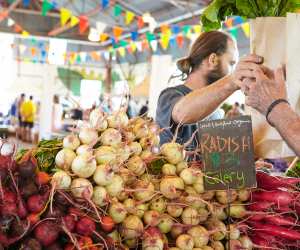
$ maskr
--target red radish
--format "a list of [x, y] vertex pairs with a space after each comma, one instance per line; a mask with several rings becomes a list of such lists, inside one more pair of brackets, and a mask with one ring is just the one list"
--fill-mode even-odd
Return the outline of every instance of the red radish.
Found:
[[75, 228], [76, 224], [76, 221], [74, 216], [70, 215], [67, 215], [63, 217], [62, 222], [63, 220], [63, 225], [65, 225], [67, 229], [71, 232], [73, 232]]
[[257, 171], [256, 175], [257, 183], [258, 187], [261, 188], [268, 190], [276, 190], [279, 188], [288, 188], [299, 183], [300, 183], [300, 178], [291, 178], [287, 177], [285, 178], [281, 177], [273, 176], [268, 175], [268, 174], [261, 171]]
[[50, 245], [56, 241], [59, 235], [59, 231], [55, 223], [50, 221], [44, 221], [37, 226], [34, 231], [35, 238], [44, 246], [46, 247]]
[[16, 203], [17, 199], [17, 195], [14, 193], [8, 190], [3, 190], [3, 202], [5, 203], [7, 202]]
[[277, 190], [275, 191], [263, 191], [253, 192], [252, 195], [252, 200], [255, 201], [264, 201], [273, 202], [277, 205], [279, 206], [292, 205], [295, 200], [295, 199], [291, 193], [285, 191]]
[[71, 206], [68, 210], [68, 213], [73, 216], [75, 216], [75, 218], [77, 217], [84, 216], [84, 214], [80, 209], [72, 207]]
[[145, 238], [151, 236], [149, 237], [154, 237], [163, 238], [162, 234], [158, 228], [156, 227], [150, 227], [152, 226], [148, 227], [149, 228], [145, 229], [143, 236]]
[[44, 208], [47, 202], [42, 195], [36, 194], [38, 195], [32, 195], [27, 201], [27, 206], [29, 211], [33, 213], [37, 213], [41, 212]]
[[16, 203], [9, 202], [5, 202], [2, 206], [1, 204], [0, 210], [1, 208], [1, 213], [2, 217], [4, 215], [16, 215], [17, 213], [17, 208]]
[[271, 208], [275, 203], [271, 202], [264, 201], [260, 201], [258, 202], [254, 202], [248, 205], [247, 208], [248, 210], [253, 211], [265, 211]]
[[266, 222], [271, 224], [283, 226], [299, 226], [299, 224], [297, 224], [297, 220], [292, 217], [289, 217], [277, 215], [268, 215], [270, 216], [266, 216], [264, 219]]
[[280, 226], [265, 224], [257, 222], [253, 223], [254, 222], [249, 222], [253, 227], [262, 232], [264, 232], [271, 235], [283, 238], [290, 240], [300, 240], [300, 232], [297, 231], [292, 229], [288, 229]]
[[76, 231], [77, 233], [85, 236], [89, 236], [93, 234], [93, 233], [96, 229], [96, 227], [95, 222], [91, 219], [87, 217], [83, 217], [77, 222], [76, 227]]
[[31, 225], [33, 225], [39, 221], [40, 219], [40, 218], [39, 214], [37, 214], [31, 213], [33, 214], [29, 214], [27, 217], [28, 222], [29, 221]]
[[22, 219], [26, 217], [28, 214], [28, 212], [25, 204], [23, 200], [20, 198], [18, 202], [18, 206], [17, 207], [18, 211], [17, 212], [18, 216]]
[[106, 232], [111, 232], [113, 229], [115, 225], [115, 224], [113, 220], [110, 216], [103, 216], [101, 222], [101, 228]]
[[51, 178], [50, 177], [46, 172], [38, 172], [36, 175], [35, 181], [37, 185], [41, 186], [42, 185], [48, 184]]
[[260, 221], [264, 219], [265, 217], [265, 215], [255, 214], [249, 217], [250, 222], [251, 221]]

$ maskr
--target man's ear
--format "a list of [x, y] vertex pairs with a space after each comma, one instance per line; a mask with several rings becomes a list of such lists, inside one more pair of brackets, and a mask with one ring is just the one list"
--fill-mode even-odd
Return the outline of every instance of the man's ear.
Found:
[[216, 53], [212, 53], [208, 58], [208, 62], [210, 67], [215, 68], [219, 63], [219, 59], [217, 54]]

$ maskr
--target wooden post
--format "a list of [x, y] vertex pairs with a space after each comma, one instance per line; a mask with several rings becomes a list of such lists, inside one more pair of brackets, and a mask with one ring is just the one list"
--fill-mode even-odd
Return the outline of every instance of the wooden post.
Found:
[[112, 55], [113, 54], [109, 53], [109, 58], [106, 63], [106, 78], [104, 82], [105, 92], [107, 93], [111, 93], [112, 87]]

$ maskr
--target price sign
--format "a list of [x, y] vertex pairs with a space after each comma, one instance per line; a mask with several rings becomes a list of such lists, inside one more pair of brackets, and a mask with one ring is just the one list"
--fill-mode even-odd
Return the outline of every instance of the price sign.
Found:
[[199, 145], [202, 153], [202, 157], [204, 165], [204, 171], [205, 175], [204, 180], [204, 186], [206, 190], [221, 190], [234, 189], [251, 188], [256, 186], [256, 180], [254, 156], [253, 138], [251, 116], [243, 116], [235, 119], [229, 119], [198, 122], [199, 141]]

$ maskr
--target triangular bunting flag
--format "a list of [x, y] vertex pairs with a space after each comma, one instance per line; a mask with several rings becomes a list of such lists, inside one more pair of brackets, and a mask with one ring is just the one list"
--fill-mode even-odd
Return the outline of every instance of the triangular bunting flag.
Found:
[[19, 50], [20, 54], [23, 54], [25, 52], [26, 48], [26, 46], [22, 44], [19, 45]]
[[138, 51], [141, 52], [142, 52], [143, 48], [142, 46], [142, 42], [141, 41], [137, 41], [139, 42], [136, 42], [136, 46]]
[[18, 33], [22, 31], [22, 27], [20, 25], [16, 24], [14, 26], [14, 30], [17, 34]]
[[103, 56], [105, 60], [109, 60], [110, 54], [108, 51], [104, 51], [103, 54]]
[[169, 41], [170, 45], [170, 47], [174, 48], [176, 45], [176, 41], [174, 36], [173, 35], [170, 39], [170, 43]]
[[102, 0], [102, 7], [103, 9], [109, 6], [109, 0]]
[[166, 34], [162, 34], [161, 39], [161, 45], [164, 50], [166, 50], [168, 48], [170, 39], [170, 36]]
[[190, 25], [187, 25], [183, 26], [182, 30], [184, 35], [187, 36], [188, 34], [189, 32], [190, 34], [191, 26]]
[[229, 28], [231, 28], [233, 25], [233, 18], [228, 18], [225, 22], [226, 26]]
[[117, 17], [121, 15], [122, 11], [122, 7], [118, 4], [117, 3], [114, 7], [114, 16]]
[[156, 40], [152, 40], [150, 43], [151, 48], [153, 52], [157, 51], [158, 45], [158, 41]]
[[72, 12], [69, 10], [65, 8], [61, 8], [60, 11], [60, 15], [61, 25], [64, 26], [68, 21], [71, 17], [72, 16]]
[[7, 25], [10, 27], [14, 25], [15, 23], [15, 21], [13, 19], [9, 18], [8, 17]]
[[49, 0], [43, 0], [42, 7], [42, 16], [46, 16], [49, 11], [53, 8], [53, 5], [49, 2], [47, 1]]
[[240, 16], [239, 16], [235, 18], [235, 21], [237, 25], [240, 24], [244, 23], [244, 19]]
[[248, 22], [246, 23], [244, 23], [242, 24], [242, 28], [246, 37], [248, 38], [250, 35], [250, 26]]
[[28, 7], [30, 3], [30, 0], [23, 0], [23, 5], [24, 7]]
[[200, 34], [202, 29], [201, 25], [196, 25], [192, 28], [194, 28], [194, 32], [197, 34]]
[[135, 42], [131, 42], [130, 45], [130, 47], [133, 53], [137, 50], [137, 46]]
[[120, 47], [119, 49], [118, 47], [118, 51], [121, 56], [121, 57], [125, 57], [126, 51], [124, 47]]
[[133, 31], [132, 33], [131, 31], [131, 38], [133, 41], [137, 41], [138, 39], [138, 32], [137, 31]]
[[80, 56], [83, 63], [84, 62], [86, 61], [87, 53], [85, 52], [80, 52]]
[[24, 30], [23, 30], [21, 34], [23, 37], [28, 37], [30, 35], [29, 32], [28, 32]]
[[238, 36], [238, 28], [236, 27], [229, 30], [229, 31], [232, 36], [237, 40]]
[[109, 36], [107, 35], [109, 34], [103, 33], [101, 34], [100, 35], [100, 41], [103, 42], [107, 40]]
[[97, 30], [100, 34], [103, 33], [107, 25], [105, 23], [101, 22], [96, 22], [96, 28]]
[[41, 57], [44, 58], [47, 56], [47, 52], [44, 50], [42, 50], [41, 53]]
[[76, 63], [79, 63], [77, 64], [81, 63], [81, 57], [79, 53], [78, 52], [76, 59]]
[[129, 25], [133, 20], [135, 16], [135, 14], [134, 13], [130, 11], [126, 11], [125, 21], [126, 25]]
[[72, 16], [71, 19], [71, 23], [70, 21], [71, 27], [72, 27], [76, 26], [79, 22], [79, 18], [75, 16]]
[[162, 33], [165, 34], [169, 31], [169, 25], [165, 24], [163, 26], [162, 24], [160, 28]]
[[80, 16], [79, 19], [79, 33], [82, 34], [86, 31], [89, 26], [88, 18], [85, 16]]
[[173, 34], [177, 34], [180, 33], [181, 29], [179, 25], [173, 25], [171, 29], [172, 29]]
[[124, 30], [120, 27], [116, 26], [113, 28], [113, 31], [114, 37], [118, 38], [122, 35], [123, 31]]
[[137, 20], [138, 18], [137, 25], [140, 30], [141, 29], [143, 28], [144, 24], [143, 18], [141, 16], [138, 16]]
[[36, 55], [36, 48], [34, 47], [32, 47], [30, 51], [31, 51], [31, 55], [34, 56]]
[[149, 48], [149, 44], [147, 40], [143, 40], [142, 43], [142, 49], [145, 50]]
[[182, 48], [184, 43], [184, 37], [180, 34], [176, 37], [176, 41], [179, 48]]

